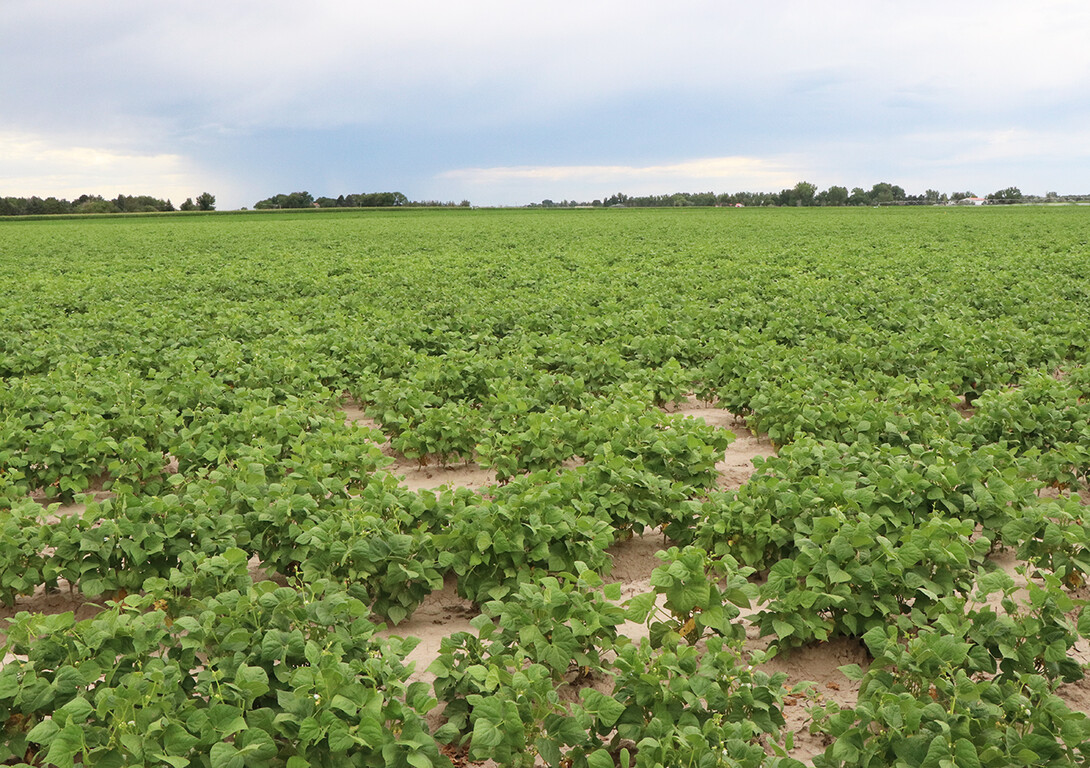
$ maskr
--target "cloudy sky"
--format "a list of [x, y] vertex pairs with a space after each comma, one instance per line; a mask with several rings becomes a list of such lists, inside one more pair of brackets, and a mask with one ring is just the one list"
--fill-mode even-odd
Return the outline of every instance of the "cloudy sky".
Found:
[[201, 3], [0, 1], [0, 195], [150, 194], [179, 201], [207, 190], [216, 194], [220, 209], [247, 206], [274, 193], [307, 190], [316, 196], [397, 189], [413, 199], [470, 200], [479, 205], [686, 191], [777, 191], [801, 181], [866, 187], [888, 180], [915, 194], [929, 188], [985, 194], [1013, 184], [1032, 194], [1090, 192], [1090, 4], [1083, 0], [894, 3], [880, 0], [776, 3], [553, 0], [548, 3], [404, 0], [397, 3], [260, 0]]

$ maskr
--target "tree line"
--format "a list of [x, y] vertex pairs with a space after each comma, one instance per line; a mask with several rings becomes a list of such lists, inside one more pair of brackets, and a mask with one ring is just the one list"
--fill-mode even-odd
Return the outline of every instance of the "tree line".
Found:
[[99, 195], [82, 195], [72, 200], [54, 197], [0, 197], [0, 216], [22, 216], [68, 214], [108, 214], [204, 210], [215, 210], [215, 196], [206, 191], [195, 198], [188, 198], [176, 209], [170, 199], [165, 200], [146, 195], [119, 195], [113, 199], [107, 199]]
[[1049, 192], [1044, 196], [1024, 195], [1018, 187], [1011, 186], [979, 198], [971, 191], [944, 193], [930, 188], [920, 195], [908, 195], [901, 186], [886, 182], [875, 183], [869, 191], [857, 186], [852, 189], [835, 185], [821, 191], [814, 184], [803, 181], [791, 188], [775, 193], [757, 192], [713, 193], [677, 193], [665, 195], [631, 196], [621, 193], [588, 202], [565, 200], [558, 202], [548, 199], [527, 207], [638, 207], [739, 206], [752, 207], [775, 206], [781, 207], [906, 205], [939, 205], [981, 201], [993, 204], [1072, 202], [1088, 200], [1090, 196], [1082, 195], [1061, 196], [1054, 192]]
[[324, 196], [315, 198], [307, 191], [278, 194], [255, 203], [254, 208], [259, 210], [272, 209], [335, 208], [390, 207], [428, 206], [433, 207], [470, 207], [470, 202], [464, 199], [459, 203], [430, 200], [411, 201], [402, 192], [380, 192], [340, 195], [336, 198]]

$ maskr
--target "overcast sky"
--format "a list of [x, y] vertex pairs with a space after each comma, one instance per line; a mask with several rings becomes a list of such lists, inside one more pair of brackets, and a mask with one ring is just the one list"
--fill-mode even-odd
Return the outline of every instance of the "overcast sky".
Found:
[[247, 206], [274, 193], [307, 190], [316, 196], [397, 189], [413, 199], [469, 200], [484, 205], [683, 191], [776, 191], [800, 181], [868, 188], [880, 180], [900, 184], [910, 193], [968, 191], [985, 194], [1013, 184], [1031, 194], [1090, 192], [1090, 4], [1085, 0], [894, 2], [597, 2], [405, 1], [394, 3], [257, 0], [193, 3], [0, 0], [0, 195], [148, 194], [180, 201], [210, 190], [221, 209]]

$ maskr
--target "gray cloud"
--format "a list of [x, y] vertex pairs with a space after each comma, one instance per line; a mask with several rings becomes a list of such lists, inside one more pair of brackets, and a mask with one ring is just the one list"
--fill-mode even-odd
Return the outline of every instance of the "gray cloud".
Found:
[[[525, 166], [615, 165], [641, 167], [728, 156], [773, 158], [807, 154], [840, 140], [874, 143], [874, 134], [1005, 130], [1046, 131], [1050, 120], [1085, 122], [1090, 75], [1090, 5], [1063, 0], [958, 4], [928, 0], [910, 5], [851, 0], [830, 5], [793, 0], [772, 5], [693, 1], [679, 4], [557, 1], [547, 4], [412, 1], [395, 4], [253, 2], [171, 5], [122, 0], [101, 4], [7, 0], [0, 8], [0, 68], [9, 75], [0, 86], [0, 130], [59, 146], [85, 146], [142, 156], [181, 155], [195, 168], [205, 148], [243, 139], [248, 133], [283, 131], [285, 151], [290, 151], [291, 132], [381, 126], [389, 135], [451, 137], [449, 160], [429, 176], [443, 182], [442, 170], [481, 165], [468, 157], [492, 154]], [[538, 136], [544, 124], [581, 124], [610, 110], [649, 115], [639, 153], [587, 162], [578, 131], [546, 152], [539, 141], [518, 143], [520, 134]], [[686, 120], [707, 122], [680, 126], [672, 117], [684, 102]], [[412, 159], [413, 147], [390, 144], [385, 150]], [[693, 143], [693, 135], [713, 136], [720, 127], [723, 141]], [[11, 174], [0, 157], [0, 185]]]

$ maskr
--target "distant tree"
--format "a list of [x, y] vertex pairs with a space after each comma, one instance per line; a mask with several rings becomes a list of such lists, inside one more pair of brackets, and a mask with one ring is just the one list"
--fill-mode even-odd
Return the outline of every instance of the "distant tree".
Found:
[[782, 206], [810, 206], [814, 204], [817, 187], [809, 182], [801, 181], [796, 184], [793, 188], [783, 190], [779, 193], [777, 203]]
[[870, 204], [866, 191], [860, 187], [856, 187], [851, 190], [848, 201], [848, 205], [859, 206]]
[[328, 197], [317, 197], [314, 202], [318, 207], [325, 208], [329, 208], [338, 207], [338, 200]]
[[846, 205], [849, 199], [849, 193], [846, 187], [833, 185], [818, 195], [817, 201], [819, 205], [834, 206], [841, 206]]
[[146, 195], [131, 196], [119, 195], [112, 202], [119, 212], [143, 212], [170, 211], [175, 210], [169, 200], [163, 200]]
[[1011, 204], [1019, 202], [1024, 198], [1019, 188], [1012, 186], [987, 195], [987, 200], [994, 204]]
[[903, 201], [907, 198], [904, 189], [896, 185], [885, 182], [880, 182], [873, 186], [868, 196], [872, 204], [885, 204]]
[[97, 197], [99, 198], [91, 198], [86, 200], [74, 209], [79, 213], [84, 214], [107, 213], [116, 213], [120, 211], [114, 202]]
[[287, 194], [279, 194], [258, 202], [253, 206], [257, 209], [273, 209], [277, 208], [290, 209], [296, 209], [313, 207], [315, 200], [309, 192], [304, 191]]
[[194, 202], [192, 198], [187, 198], [179, 207], [181, 211], [192, 211], [197, 210], [197, 206]]
[[352, 207], [399, 207], [411, 204], [408, 198], [400, 192], [374, 192], [368, 193], [349, 194], [345, 198], [345, 205]]
[[47, 214], [62, 214], [71, 212], [71, 204], [66, 200], [50, 196], [43, 201], [43, 212]]
[[812, 206], [814, 203], [815, 195], [817, 191], [816, 185], [805, 181], [799, 181], [793, 189], [795, 200], [795, 204], [803, 206]]
[[210, 211], [215, 210], [215, 196], [207, 192], [204, 192], [196, 198], [196, 203], [199, 209], [203, 211]]
[[938, 190], [931, 189], [925, 190], [924, 197], [926, 203], [934, 205], [939, 203], [941, 199], [941, 195]]
[[313, 207], [315, 201], [312, 195], [305, 190], [300, 192], [294, 192], [286, 196], [286, 201], [285, 199], [280, 207], [297, 209], [300, 208], [308, 208]]

